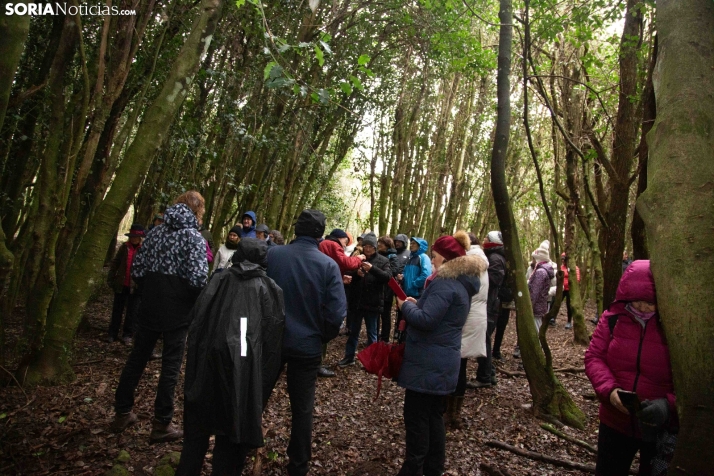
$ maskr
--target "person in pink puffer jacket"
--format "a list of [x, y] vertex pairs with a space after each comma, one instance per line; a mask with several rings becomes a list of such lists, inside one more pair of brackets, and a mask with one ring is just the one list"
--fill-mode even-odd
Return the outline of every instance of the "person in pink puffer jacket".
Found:
[[[674, 430], [677, 425], [677, 418], [671, 366], [668, 346], [657, 311], [655, 285], [648, 260], [639, 260], [632, 263], [624, 273], [619, 284], [615, 300], [600, 320], [585, 356], [585, 370], [601, 403], [599, 411], [600, 420], [596, 474], [610, 476], [627, 475], [636, 452], [640, 451], [640, 475], [651, 475], [651, 462], [656, 453], [655, 438], [662, 429]], [[617, 390], [636, 392], [643, 408], [636, 415], [631, 413], [622, 405]]]

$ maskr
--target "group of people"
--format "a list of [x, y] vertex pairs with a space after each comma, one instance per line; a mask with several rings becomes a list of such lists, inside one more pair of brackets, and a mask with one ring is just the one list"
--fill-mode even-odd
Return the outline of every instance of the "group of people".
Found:
[[[514, 296], [508, 284], [503, 239], [499, 231], [492, 231], [480, 242], [475, 235], [462, 231], [438, 238], [430, 248], [425, 239], [398, 234], [394, 238], [367, 233], [355, 239], [338, 227], [325, 236], [326, 217], [317, 210], [303, 210], [294, 226], [294, 238], [288, 246], [275, 246], [282, 237], [256, 223], [255, 213], [247, 211], [217, 252], [209, 280], [207, 243], [199, 230], [205, 204], [199, 192], [185, 192], [165, 211], [164, 222], [141, 237], [138, 226], [130, 231], [129, 242], [118, 251], [112, 281], [118, 297], [130, 302], [133, 288], [152, 298], [137, 301], [133, 346], [117, 386], [113, 430], [119, 434], [138, 420], [133, 411], [134, 393], [159, 336], [164, 340], [162, 367], [157, 389], [150, 443], [185, 439], [177, 475], [199, 475], [211, 436], [215, 435], [213, 474], [241, 474], [249, 449], [263, 445], [262, 412], [281, 373], [285, 371], [292, 415], [287, 470], [290, 475], [307, 475], [311, 456], [314, 399], [317, 377], [335, 375], [325, 363], [326, 346], [344, 327], [349, 334], [339, 368], [353, 365], [363, 321], [367, 331], [367, 345], [390, 338], [391, 330], [406, 322], [404, 360], [396, 382], [404, 389], [405, 459], [398, 475], [442, 475], [444, 470], [446, 424], [458, 429], [466, 386], [480, 388], [496, 385], [492, 358], [501, 358], [500, 347]], [[617, 469], [611, 458], [598, 456], [598, 474], [626, 474], [636, 451], [641, 450], [641, 469], [647, 469], [647, 456], [657, 457], [650, 436], [676, 429], [676, 415], [666, 343], [656, 312], [653, 282], [647, 261], [635, 261], [624, 274], [617, 300], [598, 325], [586, 357], [586, 369], [602, 402], [599, 447], [617, 453]], [[546, 241], [534, 252], [529, 287], [537, 326], [546, 313], [553, 272]], [[188, 348], [184, 390], [184, 432], [172, 425], [174, 395], [186, 344]], [[643, 401], [637, 415], [622, 406], [617, 391], [636, 391]], [[396, 322], [392, 322], [394, 295], [387, 283], [392, 278], [398, 281], [408, 298], [396, 300]], [[475, 382], [467, 380], [467, 361], [474, 358], [479, 362]], [[633, 363], [631, 346], [637, 330], [640, 351]], [[111, 329], [119, 332], [113, 316]]]

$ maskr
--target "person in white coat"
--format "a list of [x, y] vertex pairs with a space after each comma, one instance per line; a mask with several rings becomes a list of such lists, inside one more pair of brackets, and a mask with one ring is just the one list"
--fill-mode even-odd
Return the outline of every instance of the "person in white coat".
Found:
[[231, 259], [240, 242], [241, 234], [241, 226], [235, 226], [229, 231], [226, 241], [219, 249], [214, 260], [213, 274], [231, 266]]
[[466, 254], [480, 257], [479, 277], [481, 285], [478, 293], [471, 298], [470, 310], [462, 331], [461, 350], [461, 362], [459, 376], [455, 392], [447, 398], [446, 424], [455, 430], [461, 428], [461, 413], [467, 382], [467, 360], [486, 356], [487, 308], [488, 293], [489, 287], [488, 270], [489, 262], [484, 252], [479, 245], [478, 237], [471, 233], [467, 234], [463, 231], [458, 231], [453, 237], [462, 244], [469, 244]]

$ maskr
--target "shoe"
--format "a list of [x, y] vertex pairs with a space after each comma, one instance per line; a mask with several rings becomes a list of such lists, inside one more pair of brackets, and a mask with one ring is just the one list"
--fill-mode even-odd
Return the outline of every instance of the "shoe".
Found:
[[150, 444], [176, 441], [183, 438], [183, 431], [175, 428], [171, 423], [163, 423], [155, 418], [152, 421], [152, 430], [149, 437]]
[[502, 356], [500, 352], [498, 353], [493, 353], [492, 355], [492, 359], [499, 361], [503, 361]]
[[110, 426], [110, 430], [115, 433], [121, 433], [129, 427], [134, 424], [138, 421], [137, 415], [131, 412], [121, 414], [117, 413], [113, 421]]
[[355, 363], [354, 358], [351, 358], [345, 357], [337, 363], [338, 367], [342, 368], [356, 364]]
[[150, 361], [155, 360], [161, 360], [162, 358], [162, 353], [158, 351], [154, 350], [151, 355], [149, 359]]
[[549, 322], [549, 325], [552, 327], [556, 327], [556, 323], [555, 319], [551, 319]]
[[564, 327], [566, 329], [572, 329], [572, 323], [568, 322]]
[[471, 389], [488, 388], [492, 386], [492, 385], [491, 381], [487, 382], [482, 382], [477, 380], [475, 381], [470, 381], [466, 383], [466, 387]]
[[318, 377], [328, 378], [333, 377], [336, 375], [334, 371], [330, 370], [326, 367], [323, 366], [318, 369], [318, 374], [317, 372]]
[[515, 358], [520, 359], [521, 357], [521, 353], [519, 347], [517, 347], [514, 349], [513, 356]]
[[491, 386], [497, 386], [497, 378], [495, 376], [491, 376], [490, 382], [491, 384]]
[[133, 341], [132, 337], [128, 336], [127, 336], [122, 339], [122, 343], [126, 346], [130, 347], [133, 343]]
[[448, 395], [445, 400], [446, 400], [446, 408], [443, 417], [445, 427], [450, 428], [452, 423], [453, 417], [453, 412], [455, 397]]
[[461, 413], [464, 398], [462, 395], [457, 397], [453, 397], [454, 401], [452, 405], [451, 424], [451, 428], [458, 430], [462, 428]]
[[105, 340], [106, 343], [110, 343], [110, 344], [115, 342], [116, 341], [116, 337], [112, 336], [108, 336]]

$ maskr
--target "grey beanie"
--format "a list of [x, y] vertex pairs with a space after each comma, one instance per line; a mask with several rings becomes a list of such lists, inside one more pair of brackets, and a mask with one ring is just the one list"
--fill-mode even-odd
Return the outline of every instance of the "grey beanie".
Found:
[[370, 245], [374, 247], [375, 249], [377, 246], [377, 238], [375, 234], [370, 232], [363, 235], [363, 246], [366, 245]]

